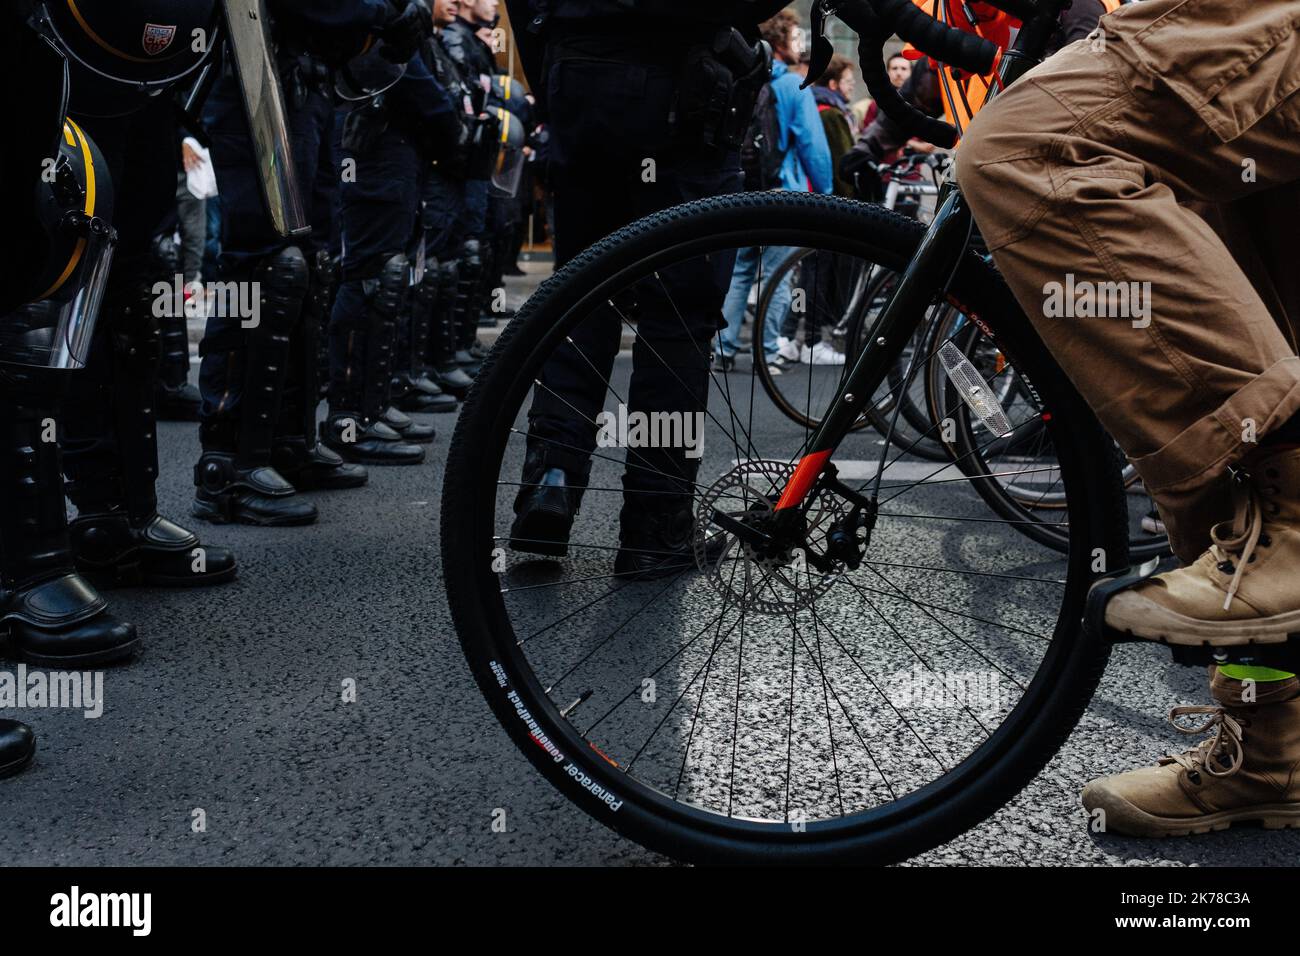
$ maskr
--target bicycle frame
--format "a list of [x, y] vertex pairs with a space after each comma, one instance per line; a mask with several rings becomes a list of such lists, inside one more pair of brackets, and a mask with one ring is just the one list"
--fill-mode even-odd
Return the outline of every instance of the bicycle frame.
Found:
[[[822, 479], [832, 456], [889, 372], [922, 322], [937, 290], [945, 291], [968, 245], [975, 222], [956, 184], [950, 178], [941, 189], [938, 209], [917, 250], [866, 338], [878, 347], [863, 350], [839, 388], [819, 427], [809, 439], [804, 453], [775, 505], [778, 532], [796, 527], [801, 507]], [[1003, 53], [990, 100], [1042, 60], [1051, 37], [1069, 0], [1041, 0], [1039, 13], [1024, 23], [1012, 46]], [[877, 488], [883, 468], [878, 468], [875, 480]], [[877, 496], [874, 488], [870, 500], [873, 506]], [[889, 449], [889, 435], [883, 447]]]

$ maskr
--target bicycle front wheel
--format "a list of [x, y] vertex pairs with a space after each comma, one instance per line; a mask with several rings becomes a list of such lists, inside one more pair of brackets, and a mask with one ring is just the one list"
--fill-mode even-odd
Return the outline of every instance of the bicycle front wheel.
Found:
[[776, 411], [750, 376], [709, 370], [720, 308], [745, 302], [735, 265], [738, 250], [760, 246], [809, 247], [900, 272], [916, 248], [924, 227], [876, 207], [807, 194], [723, 196], [658, 213], [601, 241], [546, 282], [514, 319], [490, 354], [461, 413], [450, 450], [442, 510], [443, 575], [462, 647], [483, 693], [512, 739], [553, 784], [595, 818], [645, 845], [682, 859], [705, 862], [892, 862], [948, 840], [993, 812], [1035, 775], [1069, 732], [1093, 692], [1108, 650], [1078, 626], [1097, 548], [1114, 568], [1124, 564], [1123, 497], [1100, 427], [1039, 342], [996, 273], [973, 255], [956, 272], [950, 299], [966, 313], [995, 320], [998, 343], [1034, 376], [1047, 416], [1012, 424], [1049, 429], [1070, 520], [1068, 554], [1042, 547], [991, 511], [956, 468], [882, 450], [862, 432], [848, 435], [834, 458], [841, 480], [860, 488], [882, 467], [877, 519], [856, 563], [819, 558], [852, 502], [826, 486], [809, 499], [803, 548], [762, 554], [725, 531], [728, 521], [762, 521], [806, 446], [807, 429]]

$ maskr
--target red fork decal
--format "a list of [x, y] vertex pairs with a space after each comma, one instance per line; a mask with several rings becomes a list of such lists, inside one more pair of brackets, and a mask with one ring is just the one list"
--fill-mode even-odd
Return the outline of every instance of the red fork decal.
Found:
[[800, 505], [820, 475], [832, 451], [828, 449], [802, 457], [776, 505], [776, 511]]

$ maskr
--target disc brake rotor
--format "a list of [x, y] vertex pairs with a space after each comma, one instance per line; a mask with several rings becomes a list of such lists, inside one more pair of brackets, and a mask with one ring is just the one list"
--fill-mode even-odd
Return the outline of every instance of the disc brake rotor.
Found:
[[[792, 462], [757, 459], [741, 462], [714, 482], [697, 500], [695, 531], [695, 558], [709, 581], [733, 607], [769, 614], [786, 615], [810, 606], [836, 583], [844, 569], [842, 562], [835, 562], [829, 572], [820, 572], [806, 561], [805, 546], [818, 554], [825, 553], [827, 533], [848, 512], [843, 500], [828, 491], [815, 491], [806, 510], [803, 540], [771, 548], [758, 547], [719, 527], [713, 517], [716, 510], [759, 530], [771, 523], [776, 500], [795, 470]], [[725, 535], [725, 546], [717, 553], [718, 535]]]

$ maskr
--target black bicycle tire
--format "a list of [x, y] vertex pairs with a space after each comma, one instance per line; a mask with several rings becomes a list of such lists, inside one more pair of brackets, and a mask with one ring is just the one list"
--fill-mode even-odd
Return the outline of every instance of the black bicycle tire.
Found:
[[[592, 247], [543, 284], [508, 326], [484, 364], [460, 414], [449, 452], [442, 508], [442, 571], [452, 614], [470, 670], [503, 727], [536, 768], [566, 796], [606, 825], [654, 850], [694, 862], [892, 862], [945, 842], [989, 816], [1032, 780], [1065, 740], [1089, 701], [1104, 668], [1110, 646], [1080, 629], [1079, 620], [1096, 546], [1106, 550], [1109, 568], [1126, 565], [1125, 505], [1116, 470], [1101, 452], [1110, 441], [1064, 374], [1043, 375], [1041, 396], [1052, 408], [1063, 467], [1078, 490], [1065, 600], [1042, 664], [1005, 723], [952, 771], [899, 801], [847, 821], [810, 825], [800, 833], [692, 812], [642, 793], [592, 750], [576, 741], [529, 671], [520, 671], [511, 634], [493, 627], [501, 591], [491, 567], [491, 533], [497, 491], [484, 472], [501, 459], [520, 402], [527, 393], [529, 360], [552, 349], [566, 332], [554, 319], [604, 291], [599, 280], [649, 261], [668, 245], [675, 251], [703, 238], [776, 244], [805, 224], [809, 233], [833, 233], [845, 253], [868, 247], [901, 268], [916, 249], [924, 226], [872, 205], [808, 194], [774, 193], [717, 197], [666, 210], [632, 224]], [[997, 340], [1027, 368], [1057, 368], [999, 276], [973, 253], [957, 269], [952, 288], [968, 316], [997, 316]], [[617, 811], [579, 784], [535, 740], [539, 730], [566, 747], [569, 762], [623, 799]], [[520, 719], [518, 700], [530, 708], [532, 726]]]
[[[762, 350], [763, 330], [771, 299], [784, 276], [812, 250], [800, 248], [781, 262], [756, 304], [751, 347], [753, 368], [765, 392], [779, 411], [796, 424], [812, 429], [819, 426], [821, 419], [802, 413], [790, 403], [769, 370]], [[917, 428], [918, 435], [901, 434], [892, 427], [892, 412], [883, 411], [873, 401], [850, 429], [856, 433], [872, 426], [883, 438], [891, 435], [895, 447], [924, 459], [934, 461], [947, 461], [947, 452], [940, 443], [926, 436], [924, 428]], [[866, 314], [859, 314], [847, 332], [846, 340], [855, 349], [862, 334]], [[919, 409], [909, 409], [910, 402], [905, 402], [902, 413], [908, 425], [918, 421]], [[888, 279], [888, 272], [871, 280], [873, 289]], [[900, 373], [895, 369], [890, 370], [890, 384], [897, 380]], [[846, 367], [851, 366], [857, 351], [850, 351]]]
[[[981, 478], [974, 468], [973, 461], [985, 461], [985, 455], [974, 453], [986, 442], [974, 433], [968, 411], [962, 406], [954, 417], [954, 441], [949, 451], [951, 456], [989, 507], [1032, 540], [1063, 553], [1068, 549], [1069, 527], [1062, 530], [1056, 523], [1037, 520], [1034, 510], [1020, 505], [1015, 496], [1000, 481]], [[938, 417], [949, 403], [943, 401], [936, 390], [936, 385], [951, 386], [936, 360], [926, 372], [926, 392], [930, 415]], [[1129, 541], [1128, 549], [1130, 560], [1143, 561], [1153, 557], [1162, 557], [1171, 553], [1167, 537], [1154, 537], [1150, 540]], [[1122, 462], [1123, 455], [1115, 448], [1112, 453]], [[970, 332], [978, 335], [978, 328], [972, 324]], [[1060, 507], [1053, 505], [1050, 510], [1059, 514]], [[936, 335], [942, 334], [940, 325], [935, 328]], [[1121, 475], [1121, 487], [1128, 487]]]
[[[784, 259], [765, 284], [755, 308], [751, 347], [753, 368], [765, 392], [779, 411], [794, 423], [807, 428], [816, 428], [820, 423], [820, 419], [802, 413], [791, 404], [775, 382], [766, 364], [766, 358], [762, 349], [763, 331], [772, 296], [784, 278], [811, 250], [799, 249]], [[866, 416], [853, 423], [852, 431], [860, 431], [872, 424]]]

